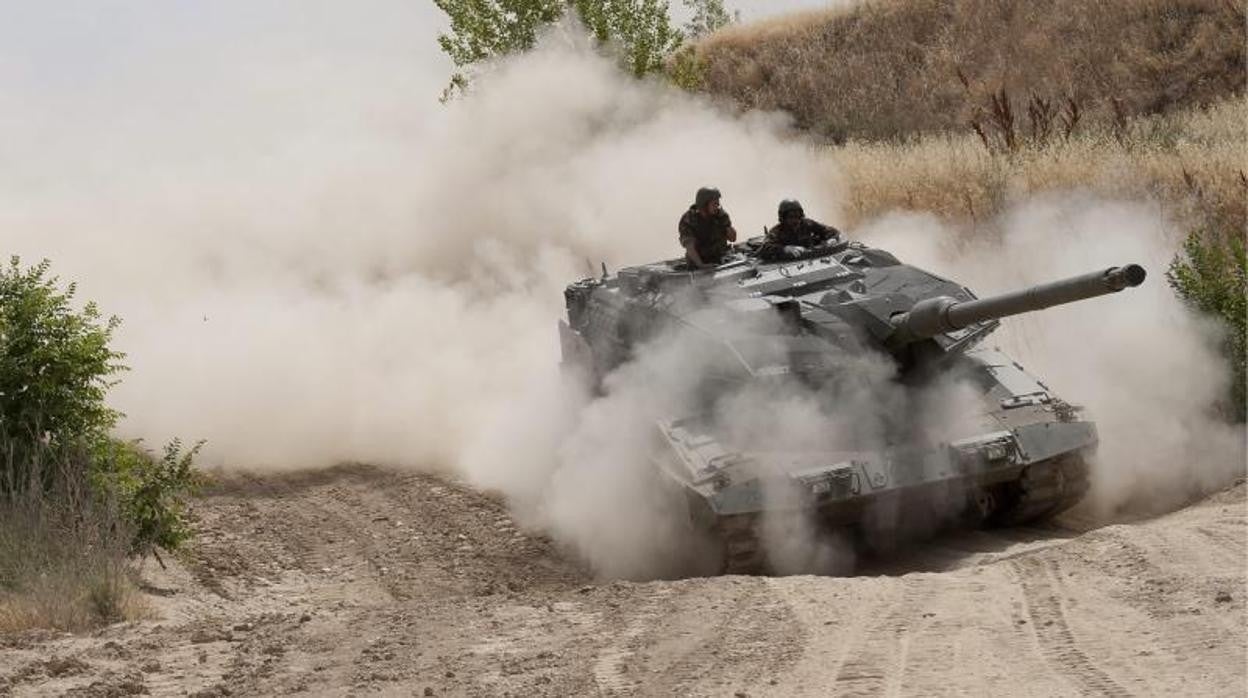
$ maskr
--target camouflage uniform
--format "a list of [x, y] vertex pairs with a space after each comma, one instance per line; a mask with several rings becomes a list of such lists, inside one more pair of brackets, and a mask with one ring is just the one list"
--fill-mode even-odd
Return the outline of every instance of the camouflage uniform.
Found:
[[701, 213], [695, 205], [690, 207], [682, 216], [678, 224], [679, 240], [682, 248], [687, 247], [691, 240], [695, 244], [695, 248], [703, 262], [710, 264], [720, 264], [730, 249], [729, 232], [731, 228], [731, 221], [728, 212], [721, 210], [710, 216]]
[[772, 260], [785, 258], [784, 247], [788, 246], [815, 247], [828, 241], [840, 237], [840, 232], [834, 227], [825, 225], [808, 218], [803, 218], [795, 226], [787, 227], [782, 223], [775, 225], [767, 233], [758, 254], [761, 259]]

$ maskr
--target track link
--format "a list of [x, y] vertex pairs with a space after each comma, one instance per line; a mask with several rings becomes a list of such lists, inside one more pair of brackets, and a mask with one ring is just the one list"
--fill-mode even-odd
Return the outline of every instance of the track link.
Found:
[[716, 523], [715, 532], [722, 546], [721, 557], [721, 574], [751, 575], [764, 574], [766, 570], [766, 559], [758, 534], [758, 517], [753, 515], [737, 515], [720, 518]]
[[994, 523], [1008, 526], [1017, 525], [1056, 515], [1078, 503], [1089, 489], [1089, 468], [1081, 455], [1073, 454], [1053, 461], [1031, 465], [1019, 481], [1008, 484], [1003, 498], [1006, 503], [993, 517]]

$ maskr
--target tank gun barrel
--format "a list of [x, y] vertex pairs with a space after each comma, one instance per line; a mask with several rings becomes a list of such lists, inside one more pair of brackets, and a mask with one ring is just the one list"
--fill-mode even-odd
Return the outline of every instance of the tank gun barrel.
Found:
[[894, 330], [888, 341], [893, 344], [902, 344], [961, 329], [977, 323], [1114, 293], [1126, 288], [1140, 285], [1147, 276], [1144, 268], [1134, 263], [1072, 277], [990, 297], [961, 302], [949, 297], [928, 298], [917, 303], [910, 311], [896, 315], [890, 320]]

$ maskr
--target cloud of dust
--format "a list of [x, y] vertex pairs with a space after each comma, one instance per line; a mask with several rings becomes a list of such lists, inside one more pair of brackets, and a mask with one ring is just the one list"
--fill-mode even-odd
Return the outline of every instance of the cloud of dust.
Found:
[[[146, 7], [150, 13], [171, 13], [164, 33], [116, 43], [79, 41], [87, 30], [129, 35], [146, 14], [101, 15], [77, 28], [31, 9], [24, 35], [43, 35], [49, 45], [8, 42], [3, 87], [6, 168], [0, 172], [0, 248], [29, 260], [51, 257], [56, 273], [79, 282], [80, 293], [125, 320], [114, 341], [132, 368], [110, 398], [126, 414], [121, 433], [157, 444], [174, 436], [207, 440], [202, 464], [255, 470], [311, 468], [350, 460], [446, 470], [509, 494], [529, 520], [575, 531], [602, 531], [594, 546], [625, 546], [607, 534], [643, 525], [635, 492], [610, 477], [627, 477], [637, 466], [621, 453], [622, 464], [588, 463], [596, 429], [627, 440], [618, 405], [591, 405], [559, 376], [556, 321], [563, 311], [562, 287], [604, 261], [609, 267], [678, 255], [674, 224], [700, 185], [716, 184], [744, 237], [773, 219], [777, 200], [796, 195], [828, 219], [838, 215], [828, 164], [789, 136], [781, 116], [729, 114], [669, 87], [624, 78], [571, 27], [561, 27], [531, 53], [502, 62], [480, 78], [471, 95], [444, 108], [434, 101], [448, 70], [414, 50], [403, 23], [429, 20], [394, 3], [368, 16], [321, 4], [294, 18], [272, 3], [224, 5], [226, 10]], [[607, 490], [620, 501], [609, 519], [585, 507], [581, 490]]]
[[[103, 15], [61, 38], [88, 53], [75, 59], [41, 47], [0, 70], [1, 105], [0, 249], [32, 260], [49, 256], [55, 270], [125, 321], [115, 340], [133, 369], [112, 395], [125, 434], [158, 443], [175, 436], [206, 439], [205, 464], [248, 469], [312, 468], [347, 461], [450, 470], [476, 484], [506, 492], [522, 519], [550, 529], [610, 576], [662, 576], [688, 569], [687, 532], [648, 474], [654, 416], [688, 409], [705, 368], [680, 338], [666, 338], [608, 379], [606, 399], [593, 399], [559, 375], [557, 329], [564, 285], [604, 261], [610, 267], [678, 255], [674, 224], [699, 185], [718, 185], [743, 237], [772, 220], [778, 199], [798, 196], [815, 218], [836, 222], [835, 174], [825, 159], [792, 138], [775, 114], [728, 114], [684, 93], [623, 77], [568, 26], [551, 33], [536, 51], [496, 64], [464, 99], [443, 108], [434, 102], [447, 67], [412, 49], [406, 23], [431, 21], [398, 1], [365, 16], [324, 2], [295, 18], [263, 1], [224, 19], [209, 9], [178, 9], [161, 32], [97, 45], [81, 39], [134, 20], [129, 13]], [[929, 220], [885, 218], [861, 233], [872, 239], [894, 238], [904, 259], [947, 271], [985, 293], [1103, 264], [1144, 261], [1154, 276], [1133, 294], [1009, 322], [999, 337], [1061, 394], [1088, 406], [1103, 428], [1096, 501], [1109, 508], [1144, 497], [1165, 502], [1188, 486], [1222, 482], [1237, 435], [1218, 429], [1200, 410], [1225, 379], [1210, 352], [1209, 330], [1178, 307], [1159, 279], [1166, 251], [1162, 221], [1139, 206], [1075, 200], [1036, 202], [1012, 213], [1002, 243], [952, 251], [915, 245], [948, 236]], [[877, 444], [896, 415], [912, 415], [935, 434], [956, 428], [944, 418], [966, 399], [955, 384], [916, 400], [893, 392], [890, 365], [847, 354], [852, 384], [838, 386], [836, 405], [810, 392], [729, 393], [715, 406], [719, 423], [735, 442], [802, 449]], [[783, 570], [844, 570], [844, 546], [780, 518], [768, 522]], [[1132, 437], [1143, 429], [1157, 436], [1151, 444]], [[0, 51], [22, 52], [17, 36]]]
[[1218, 328], [1181, 305], [1163, 276], [1177, 246], [1177, 227], [1154, 207], [1145, 203], [1103, 200], [1084, 193], [1070, 192], [1032, 198], [1013, 207], [995, 225], [1000, 235], [965, 236], [927, 215], [897, 214], [878, 219], [857, 232], [871, 243], [893, 250], [905, 260], [963, 282], [983, 296], [1133, 261], [1142, 264], [1150, 275], [1143, 286], [1105, 297], [1007, 319], [988, 342], [999, 346], [1068, 401], [1086, 408], [1085, 416], [1097, 422], [1100, 439], [1087, 506], [1091, 514], [1105, 519], [1124, 514], [1159, 513], [1227, 485], [1245, 472], [1244, 429], [1224, 424], [1209, 409], [1224, 392], [1230, 377], [1218, 352]]

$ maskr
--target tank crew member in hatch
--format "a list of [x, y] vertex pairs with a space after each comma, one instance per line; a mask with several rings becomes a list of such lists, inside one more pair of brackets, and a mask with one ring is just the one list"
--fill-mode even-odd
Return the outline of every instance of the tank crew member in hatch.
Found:
[[694, 204], [682, 215], [678, 224], [679, 242], [685, 250], [687, 259], [694, 268], [704, 268], [720, 264], [731, 250], [730, 243], [736, 240], [737, 235], [729, 216], [720, 206], [720, 193], [716, 188], [703, 187], [697, 191]]
[[773, 261], [787, 258], [794, 259], [802, 257], [814, 248], [835, 244], [841, 240], [841, 232], [834, 228], [805, 217], [801, 204], [795, 200], [788, 199], [781, 202], [778, 209], [779, 223], [767, 232], [762, 246], [757, 254], [762, 260]]

